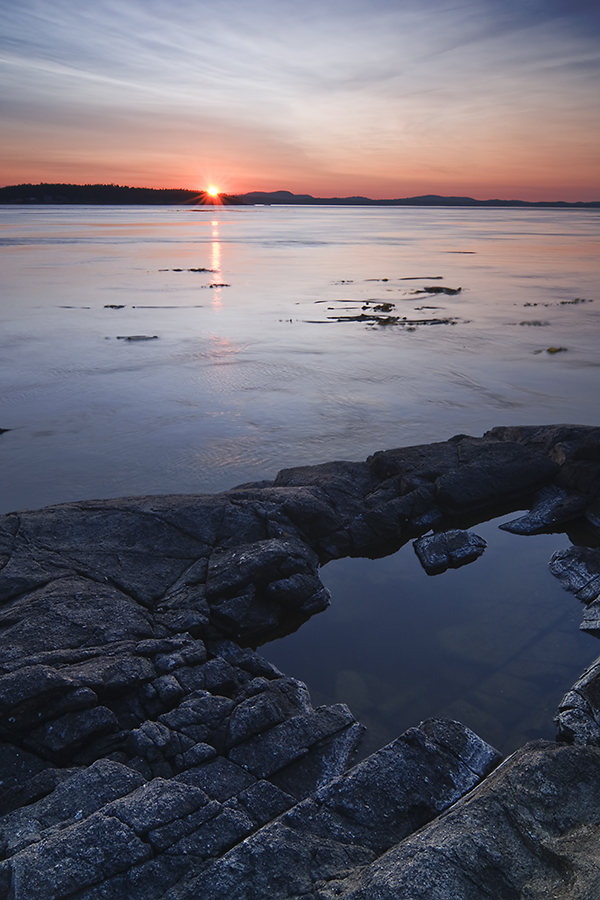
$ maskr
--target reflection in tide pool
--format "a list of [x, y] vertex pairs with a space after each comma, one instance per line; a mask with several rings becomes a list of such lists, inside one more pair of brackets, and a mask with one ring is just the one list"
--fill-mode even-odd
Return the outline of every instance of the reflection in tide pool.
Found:
[[[282, 207], [199, 209], [195, 208], [0, 206], [0, 355], [0, 463], [3, 473], [0, 512], [75, 500], [145, 494], [213, 492], [244, 482], [273, 478], [278, 469], [339, 459], [362, 460], [376, 450], [446, 439], [457, 432], [479, 435], [495, 425], [564, 423], [599, 424], [600, 212], [589, 210]], [[332, 607], [286, 640], [265, 649], [284, 669], [308, 681], [317, 701], [345, 700], [372, 731], [371, 743], [380, 744], [429, 714], [455, 715], [505, 751], [531, 736], [552, 736], [551, 722], [559, 698], [596, 653], [595, 641], [578, 633], [578, 604], [547, 574], [547, 560], [567, 537], [514, 538], [488, 525], [478, 529], [490, 542], [484, 557], [464, 569], [428, 579], [409, 546], [384, 561], [348, 560], [329, 564], [322, 573], [333, 594]], [[129, 336], [157, 337], [150, 341], [116, 339]]]
[[596, 639], [579, 631], [583, 607], [547, 570], [551, 553], [570, 544], [566, 535], [517, 536], [498, 530], [499, 519], [472, 528], [489, 543], [482, 557], [472, 564], [430, 578], [424, 573], [410, 543], [392, 556], [378, 560], [348, 559], [331, 562], [322, 569], [322, 579], [333, 595], [330, 608], [301, 627], [295, 634], [263, 646], [260, 652], [287, 673], [307, 682], [315, 704], [346, 702], [368, 730], [364, 752], [371, 752], [424, 718], [435, 715], [453, 718], [465, 723], [506, 755], [533, 738], [555, 739], [554, 719], [559, 701], [600, 649]]

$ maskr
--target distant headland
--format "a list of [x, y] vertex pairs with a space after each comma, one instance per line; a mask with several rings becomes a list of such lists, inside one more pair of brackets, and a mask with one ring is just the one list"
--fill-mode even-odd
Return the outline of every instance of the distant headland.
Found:
[[431, 194], [405, 198], [375, 200], [361, 196], [338, 198], [317, 198], [307, 194], [294, 194], [287, 191], [277, 191], [273, 192], [252, 192], [242, 195], [240, 199], [245, 203], [260, 204], [331, 205], [358, 206], [441, 206], [464, 207], [537, 207], [600, 208], [600, 201], [580, 202], [554, 201], [545, 201], [533, 202], [513, 199], [509, 200], [496, 199], [480, 200], [468, 197], [444, 196]]
[[296, 194], [284, 190], [269, 192], [254, 191], [239, 195], [219, 194], [217, 199], [211, 196], [207, 192], [183, 189], [159, 189], [123, 186], [112, 184], [88, 184], [84, 185], [39, 183], [6, 186], [0, 188], [0, 204], [71, 204], [94, 205], [188, 205], [192, 206], [251, 205], [316, 205], [339, 206], [396, 206], [495, 207], [572, 208], [600, 208], [600, 201], [579, 202], [557, 201], [534, 201], [494, 199], [480, 200], [469, 197], [445, 196], [431, 194], [406, 198], [388, 199], [373, 199], [362, 196], [323, 198], [305, 194]]

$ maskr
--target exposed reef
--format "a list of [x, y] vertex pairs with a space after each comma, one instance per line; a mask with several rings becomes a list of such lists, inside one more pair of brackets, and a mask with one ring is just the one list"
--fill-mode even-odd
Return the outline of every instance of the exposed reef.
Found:
[[[468, 563], [485, 550], [485, 542], [467, 529], [501, 512], [530, 510], [502, 527], [522, 535], [584, 527], [600, 535], [600, 428], [563, 425], [495, 428], [480, 439], [459, 434], [446, 442], [377, 452], [364, 462], [343, 461], [284, 470], [272, 481], [243, 485], [221, 494], [123, 498], [72, 503], [0, 516], [0, 900], [309, 900], [409, 898], [590, 898], [600, 891], [595, 855], [600, 830], [600, 663], [596, 660], [566, 695], [558, 712], [558, 742], [534, 742], [500, 764], [499, 754], [465, 726], [448, 720], [428, 719], [352, 768], [352, 761], [364, 730], [344, 704], [314, 709], [305, 686], [276, 669], [248, 646], [292, 627], [328, 606], [330, 598], [318, 575], [321, 563], [345, 556], [383, 556], [411, 539], [428, 572]], [[568, 548], [554, 555], [550, 569], [586, 606], [582, 628], [600, 635], [600, 550], [591, 546]]]

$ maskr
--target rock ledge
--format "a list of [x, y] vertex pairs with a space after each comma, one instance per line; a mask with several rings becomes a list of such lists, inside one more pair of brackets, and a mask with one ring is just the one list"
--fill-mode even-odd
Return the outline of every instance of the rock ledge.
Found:
[[[345, 705], [313, 708], [304, 684], [284, 675], [246, 645], [282, 632], [326, 607], [330, 599], [318, 576], [321, 563], [347, 555], [381, 556], [413, 538], [424, 566], [433, 572], [470, 562], [486, 545], [466, 529], [499, 512], [530, 509], [505, 527], [520, 534], [562, 530], [578, 519], [600, 532], [600, 428], [563, 425], [495, 428], [481, 438], [460, 435], [441, 443], [378, 452], [363, 463], [345, 461], [281, 471], [273, 482], [245, 485], [219, 495], [144, 497], [74, 503], [0, 516], [0, 899], [13, 900], [143, 900], [305, 900], [474, 897], [583, 898], [600, 894], [600, 882], [591, 854], [600, 836], [600, 663], [594, 663], [564, 698], [559, 713], [559, 742], [528, 745], [500, 766], [498, 753], [460, 723], [435, 719], [420, 724], [354, 767], [351, 762], [364, 730]], [[586, 606], [583, 628], [600, 633], [598, 549], [577, 547], [555, 554], [551, 570]]]

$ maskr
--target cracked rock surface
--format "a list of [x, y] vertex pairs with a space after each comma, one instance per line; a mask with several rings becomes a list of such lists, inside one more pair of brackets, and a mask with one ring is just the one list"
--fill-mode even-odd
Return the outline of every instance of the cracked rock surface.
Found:
[[[294, 627], [330, 602], [318, 574], [323, 562], [347, 555], [381, 556], [414, 538], [431, 573], [474, 560], [486, 546], [466, 529], [500, 511], [531, 510], [509, 525], [518, 534], [561, 529], [578, 518], [600, 532], [600, 428], [566, 425], [495, 428], [481, 438], [460, 435], [441, 443], [377, 452], [365, 462], [338, 462], [281, 471], [273, 482], [245, 485], [221, 494], [95, 500], [0, 516], [0, 900], [193, 900], [230, 900], [425, 897], [542, 897], [581, 898], [597, 894], [584, 852], [571, 849], [578, 828], [593, 837], [600, 810], [595, 782], [600, 740], [600, 673], [596, 662], [566, 696], [559, 712], [559, 743], [527, 747], [497, 770], [499, 754], [459, 723], [429, 719], [352, 768], [363, 730], [346, 705], [313, 708], [305, 686], [274, 668], [247, 645]], [[551, 571], [585, 603], [589, 630], [600, 631], [600, 612], [596, 612], [597, 549], [578, 547], [555, 554]], [[588, 792], [578, 811], [563, 795], [562, 778], [574, 793]]]

